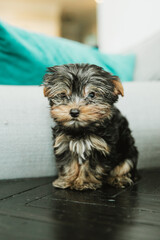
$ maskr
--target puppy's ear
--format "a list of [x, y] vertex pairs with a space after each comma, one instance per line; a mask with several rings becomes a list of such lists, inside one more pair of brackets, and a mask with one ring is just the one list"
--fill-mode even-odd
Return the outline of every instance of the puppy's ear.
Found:
[[120, 79], [116, 76], [113, 76], [112, 81], [113, 82], [115, 89], [114, 87], [114, 91], [115, 95], [119, 95], [120, 94], [122, 96], [124, 96], [124, 91], [121, 81], [120, 83]]
[[44, 86], [43, 90], [44, 96], [47, 97], [48, 97], [49, 92], [46, 86], [45, 88]]
[[47, 72], [43, 77], [43, 88], [44, 86], [43, 91], [45, 97], [49, 97], [50, 91], [51, 90], [50, 87], [49, 83], [48, 83], [50, 80], [52, 76], [52, 74], [50, 74], [50, 69], [52, 68], [47, 68]]

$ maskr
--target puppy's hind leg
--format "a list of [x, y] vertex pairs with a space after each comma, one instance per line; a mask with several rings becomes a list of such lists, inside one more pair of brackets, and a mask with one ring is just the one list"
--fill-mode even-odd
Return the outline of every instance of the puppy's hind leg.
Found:
[[132, 161], [128, 159], [125, 160], [125, 161], [118, 165], [112, 170], [107, 178], [107, 182], [108, 184], [117, 188], [125, 188], [125, 187], [133, 185], [133, 182], [131, 173], [133, 166]]
[[119, 129], [119, 134], [120, 136], [118, 144], [117, 143], [118, 148], [118, 152], [124, 160], [119, 163], [115, 168], [111, 170], [110, 174], [107, 179], [107, 183], [113, 186], [120, 188], [125, 188], [125, 187], [133, 184], [134, 180], [136, 180], [136, 168], [138, 156], [138, 152], [136, 147], [135, 144], [134, 138], [132, 137], [131, 130], [129, 129], [127, 120], [123, 117], [122, 117], [120, 122]]

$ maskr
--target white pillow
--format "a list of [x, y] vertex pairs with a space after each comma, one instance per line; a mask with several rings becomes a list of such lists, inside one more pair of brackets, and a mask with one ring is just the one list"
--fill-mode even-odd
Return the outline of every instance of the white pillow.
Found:
[[134, 53], [136, 56], [136, 63], [134, 76], [134, 80], [137, 81], [159, 81], [160, 79], [160, 32], [158, 33], [147, 40], [138, 45], [134, 47], [129, 49], [126, 53]]

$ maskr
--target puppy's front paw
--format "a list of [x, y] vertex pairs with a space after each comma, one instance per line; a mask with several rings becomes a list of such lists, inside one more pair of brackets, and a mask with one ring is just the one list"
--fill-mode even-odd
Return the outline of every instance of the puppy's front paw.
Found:
[[82, 182], [77, 179], [76, 180], [71, 187], [71, 189], [80, 190], [80, 191], [85, 190], [90, 190], [88, 189], [92, 190], [95, 190], [101, 187], [101, 183], [84, 182]]
[[133, 182], [129, 175], [121, 175], [123, 176], [118, 176], [112, 177], [114, 176], [108, 176], [107, 179], [107, 183], [112, 186], [118, 188], [125, 188], [129, 186], [133, 185]]
[[61, 177], [59, 177], [59, 178], [52, 182], [52, 184], [54, 187], [64, 189], [70, 187], [71, 184], [69, 182], [65, 181], [65, 179]]

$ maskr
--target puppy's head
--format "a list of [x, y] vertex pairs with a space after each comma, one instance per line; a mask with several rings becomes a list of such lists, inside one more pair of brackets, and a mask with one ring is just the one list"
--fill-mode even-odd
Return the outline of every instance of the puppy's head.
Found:
[[56, 122], [66, 127], [75, 128], [81, 127], [85, 127], [92, 123], [98, 125], [106, 119], [111, 117], [113, 111], [111, 111], [113, 103], [117, 101], [119, 93], [123, 96], [123, 88], [120, 82], [118, 77], [112, 75], [101, 68], [95, 65], [83, 64], [69, 64], [67, 65], [57, 66], [48, 68], [48, 73], [44, 77], [44, 94], [49, 100], [51, 108], [51, 115]]

